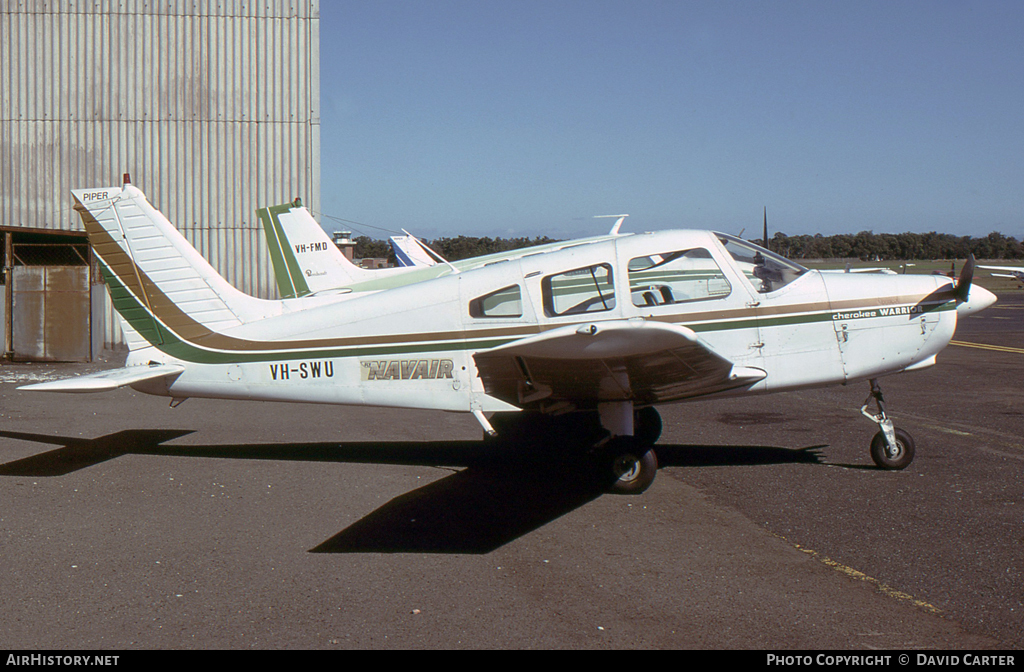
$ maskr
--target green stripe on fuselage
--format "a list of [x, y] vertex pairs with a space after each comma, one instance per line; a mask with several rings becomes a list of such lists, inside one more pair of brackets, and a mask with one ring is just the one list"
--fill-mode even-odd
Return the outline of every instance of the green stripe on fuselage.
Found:
[[343, 346], [286, 351], [275, 351], [270, 342], [266, 350], [254, 352], [232, 351], [208, 349], [182, 339], [153, 316], [116, 277], [101, 260], [99, 265], [109, 288], [115, 309], [130, 325], [152, 345], [162, 352], [183, 361], [204, 364], [220, 364], [292, 360], [306, 358], [356, 357], [394, 355], [424, 352], [434, 352], [470, 349], [474, 351], [496, 347], [518, 339], [521, 335], [493, 338], [437, 340], [419, 343], [405, 343], [378, 345]]
[[[453, 333], [438, 334], [435, 340], [374, 345], [366, 344], [285, 350], [275, 350], [272, 342], [267, 342], [265, 350], [251, 351], [217, 349], [207, 348], [182, 338], [162, 324], [119, 280], [109, 269], [102, 259], [98, 259], [101, 271], [108, 286], [115, 309], [139, 334], [160, 351], [183, 361], [202, 364], [214, 364], [270, 362], [310, 358], [367, 357], [416, 353], [468, 350], [473, 352], [498, 347], [522, 338], [522, 333], [511, 333], [507, 336], [461, 337]], [[683, 315], [665, 316], [662, 321], [687, 327], [699, 333], [759, 327], [763, 328], [832, 321], [835, 314], [832, 310], [773, 317], [758, 318], [754, 317], [686, 324]], [[955, 310], [955, 301], [943, 301], [923, 305], [925, 312]], [[539, 327], [541, 331], [586, 322], [591, 320], [578, 320], [575, 322], [557, 323]]]

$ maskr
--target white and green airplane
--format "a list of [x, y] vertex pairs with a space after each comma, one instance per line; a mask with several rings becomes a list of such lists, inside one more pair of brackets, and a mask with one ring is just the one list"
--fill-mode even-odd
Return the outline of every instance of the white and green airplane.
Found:
[[[190, 397], [282, 401], [445, 410], [472, 413], [487, 433], [508, 441], [511, 449], [540, 432], [568, 432], [574, 440], [549, 443], [551, 450], [568, 451], [575, 444], [585, 445], [588, 464], [599, 466], [613, 492], [637, 493], [649, 487], [658, 469], [654, 446], [662, 426], [655, 405], [870, 381], [871, 393], [861, 410], [881, 427], [871, 443], [871, 456], [882, 469], [904, 469], [914, 457], [914, 441], [887, 417], [877, 379], [885, 375], [929, 367], [952, 338], [959, 318], [991, 305], [996, 297], [971, 283], [973, 260], [969, 260], [957, 283], [943, 276], [824, 273], [810, 270], [756, 246], [724, 234], [690, 229], [619, 235], [514, 258], [386, 288], [340, 291], [265, 301], [244, 294], [225, 281], [135, 186], [129, 185], [72, 191], [131, 349], [124, 368], [20, 389], [63, 392], [105, 391], [125, 386], [179, 401]], [[878, 414], [865, 410], [874, 399]]]

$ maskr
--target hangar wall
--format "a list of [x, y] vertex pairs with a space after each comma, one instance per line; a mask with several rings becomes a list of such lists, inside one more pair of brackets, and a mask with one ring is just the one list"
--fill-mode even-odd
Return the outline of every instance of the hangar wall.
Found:
[[[255, 209], [300, 198], [316, 213], [320, 207], [319, 0], [0, 0], [0, 221], [0, 225], [81, 231], [81, 222], [72, 208], [71, 188], [119, 185], [124, 172], [230, 282], [247, 293], [267, 298], [278, 296], [271, 266]], [[109, 305], [104, 340], [107, 346], [123, 341]]]

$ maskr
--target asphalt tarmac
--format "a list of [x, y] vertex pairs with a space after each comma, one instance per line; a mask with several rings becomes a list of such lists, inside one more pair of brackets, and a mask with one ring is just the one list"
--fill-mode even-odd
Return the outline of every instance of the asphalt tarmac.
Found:
[[1024, 455], [1024, 296], [1010, 291], [994, 307], [961, 323], [955, 341], [929, 370], [882, 379], [889, 412], [917, 441], [917, 458], [905, 472], [874, 469], [867, 449], [876, 426], [859, 414], [868, 384], [664, 407], [659, 476], [648, 492], [636, 497], [602, 495], [571, 463], [537, 454], [508, 455], [480, 441], [480, 428], [469, 415], [378, 409], [194, 400], [172, 409], [167, 400], [126, 390], [94, 395], [45, 395], [14, 391], [18, 384], [120, 365], [115, 359], [90, 365], [0, 365], [0, 649], [339, 648], [609, 648], [978, 650], [1019, 648], [1024, 639], [1024, 495], [1020, 486]]

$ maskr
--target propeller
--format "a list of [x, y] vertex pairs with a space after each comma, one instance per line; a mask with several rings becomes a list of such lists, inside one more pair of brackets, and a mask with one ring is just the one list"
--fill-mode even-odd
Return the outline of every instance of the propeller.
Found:
[[763, 237], [764, 245], [765, 249], [770, 251], [770, 246], [768, 236], [768, 231], [766, 211], [766, 207], [765, 205], [764, 212]]
[[962, 303], [968, 301], [975, 265], [975, 260], [973, 254], [970, 254], [963, 267], [955, 286], [955, 293], [957, 301]]

